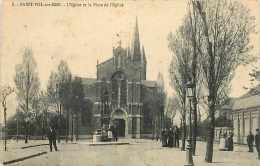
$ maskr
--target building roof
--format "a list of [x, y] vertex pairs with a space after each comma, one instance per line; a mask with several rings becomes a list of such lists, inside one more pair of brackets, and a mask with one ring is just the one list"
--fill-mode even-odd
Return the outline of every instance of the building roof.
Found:
[[236, 99], [232, 107], [232, 110], [237, 110], [249, 108], [259, 107], [260, 105], [260, 95], [253, 95], [245, 97], [244, 96], [240, 98]]
[[142, 86], [143, 85], [150, 88], [157, 87], [157, 83], [158, 82], [154, 81], [143, 80], [142, 82]]
[[81, 77], [82, 83], [84, 85], [91, 85], [95, 83], [96, 82], [96, 78], [87, 78]]

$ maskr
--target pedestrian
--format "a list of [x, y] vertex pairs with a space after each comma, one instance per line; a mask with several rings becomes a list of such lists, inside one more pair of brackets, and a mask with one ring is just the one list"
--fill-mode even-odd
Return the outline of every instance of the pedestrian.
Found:
[[173, 129], [171, 128], [170, 127], [168, 134], [168, 147], [173, 147], [174, 137]]
[[226, 146], [226, 134], [224, 133], [223, 135], [223, 132], [220, 136], [219, 149], [221, 151], [225, 151], [227, 149]]
[[260, 161], [260, 134], [259, 129], [256, 129], [255, 141], [256, 149], [258, 154], [258, 158]]
[[110, 125], [108, 131], [108, 141], [112, 141], [113, 137], [112, 129]]
[[50, 152], [52, 152], [52, 146], [54, 146], [55, 151], [58, 151], [56, 143], [56, 132], [54, 127], [52, 126], [51, 125], [48, 129], [47, 137], [48, 137], [50, 149]]
[[176, 147], [176, 139], [175, 141], [176, 134], [176, 130], [175, 126], [172, 130], [172, 135], [173, 139], [172, 137], [173, 141], [173, 147]]
[[162, 143], [162, 147], [166, 147], [167, 145], [167, 140], [166, 129], [163, 129], [161, 133]]
[[233, 132], [230, 132], [228, 138], [227, 137], [228, 141], [227, 140], [228, 144], [228, 151], [233, 151], [233, 146], [234, 148], [233, 143]]
[[247, 143], [249, 150], [248, 152], [253, 152], [253, 148], [254, 136], [251, 131], [250, 131], [247, 137]]
[[176, 130], [175, 139], [176, 143], [175, 143], [177, 148], [179, 148], [179, 129], [176, 125]]
[[114, 125], [112, 134], [114, 137], [114, 139], [117, 143], [118, 139], [118, 131], [117, 126], [115, 126]]

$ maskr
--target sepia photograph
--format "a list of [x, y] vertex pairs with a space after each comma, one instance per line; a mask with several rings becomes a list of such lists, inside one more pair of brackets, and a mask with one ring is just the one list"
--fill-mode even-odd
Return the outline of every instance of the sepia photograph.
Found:
[[0, 165], [21, 166], [260, 166], [260, 0], [0, 0]]

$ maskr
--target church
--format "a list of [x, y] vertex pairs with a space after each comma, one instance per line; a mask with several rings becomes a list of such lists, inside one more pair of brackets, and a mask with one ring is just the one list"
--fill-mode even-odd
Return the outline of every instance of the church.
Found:
[[93, 118], [92, 118], [94, 129], [106, 128], [110, 125], [116, 126], [118, 129], [118, 134], [120, 137], [139, 138], [143, 137], [147, 130], [144, 121], [145, 115], [143, 107], [144, 101], [147, 95], [150, 95], [157, 90], [158, 86], [157, 81], [150, 81], [146, 80], [147, 68], [147, 61], [144, 47], [141, 43], [139, 37], [138, 21], [136, 20], [134, 31], [131, 41], [131, 45], [127, 46], [124, 49], [119, 41], [117, 46], [113, 48], [113, 54], [111, 58], [101, 63], [98, 62], [96, 66], [96, 78], [81, 78], [84, 86], [85, 98], [93, 103]]

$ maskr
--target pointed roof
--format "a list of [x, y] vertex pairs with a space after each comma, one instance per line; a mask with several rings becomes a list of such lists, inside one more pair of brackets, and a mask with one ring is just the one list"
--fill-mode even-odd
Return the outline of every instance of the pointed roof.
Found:
[[138, 20], [136, 16], [136, 22], [134, 30], [133, 38], [132, 43], [132, 52], [133, 60], [140, 60], [141, 58], [141, 53], [140, 44], [139, 33], [138, 24]]
[[142, 46], [142, 54], [141, 61], [142, 63], [146, 63], [147, 62], [146, 59], [144, 46]]

